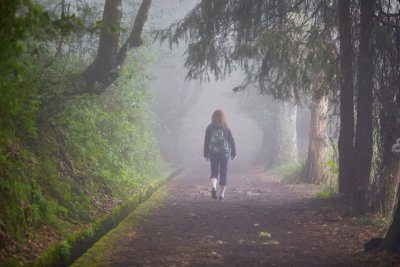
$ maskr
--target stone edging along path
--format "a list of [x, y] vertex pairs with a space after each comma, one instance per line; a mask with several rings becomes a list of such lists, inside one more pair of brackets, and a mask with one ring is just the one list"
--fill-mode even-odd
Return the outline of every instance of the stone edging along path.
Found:
[[115, 228], [113, 229], [105, 235], [98, 241], [87, 251], [70, 266], [73, 267], [79, 267], [83, 266], [88, 267], [94, 267], [101, 266], [104, 260], [103, 257], [105, 252], [109, 250], [115, 243], [117, 241], [121, 239], [131, 229], [147, 215], [149, 211], [153, 209], [156, 205], [160, 203], [165, 199], [168, 194], [168, 189], [167, 191], [166, 186], [162, 186], [147, 200], [141, 204]]
[[[52, 246], [35, 262], [27, 266], [35, 267], [68, 266], [75, 262], [75, 261], [89, 249], [99, 240], [117, 226], [135, 210], [142, 203], [151, 197], [153, 193], [170, 180], [181, 173], [183, 169], [177, 169], [165, 178], [161, 179], [149, 184], [147, 188], [139, 192], [122, 205], [115, 208], [110, 215], [109, 213], [91, 224], [85, 229], [76, 234], [71, 238]], [[90, 266], [88, 260], [88, 264], [79, 264], [75, 266]], [[118, 231], [111, 231], [110, 236], [114, 236]], [[122, 222], [121, 228], [126, 227], [126, 223]], [[162, 193], [158, 195], [161, 199], [165, 196]], [[143, 208], [140, 209], [144, 212]], [[102, 242], [97, 243], [102, 244]]]

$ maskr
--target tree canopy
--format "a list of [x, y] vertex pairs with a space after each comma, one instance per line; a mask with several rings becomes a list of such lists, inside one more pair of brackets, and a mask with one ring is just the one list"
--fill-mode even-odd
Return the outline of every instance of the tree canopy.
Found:
[[334, 1], [263, 1], [259, 0], [245, 1], [236, 0], [210, 1], [205, 0], [199, 3], [184, 19], [157, 33], [157, 37], [162, 41], [169, 40], [170, 46], [184, 40], [188, 43], [186, 63], [189, 78], [201, 78], [208, 81], [212, 75], [217, 79], [222, 78], [238, 68], [246, 72], [246, 79], [234, 90], [240, 90], [256, 83], [261, 93], [271, 94], [280, 99], [300, 101], [305, 100], [304, 95], [310, 97], [314, 91], [327, 91], [335, 87], [337, 80], [337, 34], [334, 29], [335, 23], [335, 11], [336, 7]]

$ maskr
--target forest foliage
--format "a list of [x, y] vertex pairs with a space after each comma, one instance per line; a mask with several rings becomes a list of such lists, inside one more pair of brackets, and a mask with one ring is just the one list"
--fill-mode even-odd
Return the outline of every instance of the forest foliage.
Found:
[[[148, 91], [150, 78], [146, 71], [154, 56], [153, 49], [143, 46], [142, 32], [152, 0], [130, 1], [129, 15], [138, 9], [135, 19], [122, 19], [122, 0], [106, 0], [103, 14], [96, 1], [0, 0], [0, 204], [0, 231], [11, 238], [23, 240], [45, 224], [62, 235], [103, 214], [164, 173], [166, 169], [155, 138]], [[314, 145], [313, 161], [305, 164], [321, 166], [339, 178], [338, 191], [346, 197], [355, 197], [358, 209], [362, 212], [367, 208], [387, 214], [391, 212], [395, 196], [395, 187], [399, 174], [399, 160], [390, 149], [400, 134], [399, 46], [400, 26], [399, 5], [389, 1], [351, 1], [347, 0], [329, 1], [202, 0], [186, 17], [156, 35], [160, 41], [168, 40], [171, 46], [184, 40], [188, 43], [186, 63], [188, 78], [208, 81], [212, 77], [220, 79], [241, 68], [245, 78], [233, 91], [241, 91], [247, 88], [257, 88], [259, 93], [271, 95], [280, 101], [317, 107], [319, 102], [321, 116], [314, 116], [314, 128], [320, 132], [309, 143]], [[172, 99], [158, 110], [161, 115], [157, 127], [166, 130], [164, 153], [177, 145], [184, 117], [197, 98], [202, 84], [195, 82], [180, 83], [169, 76], [181, 77], [182, 69], [165, 72], [163, 78], [177, 88], [173, 94], [154, 90], [161, 98], [168, 94]], [[326, 160], [324, 137], [328, 99], [330, 108], [340, 109], [340, 135], [337, 146], [339, 160]], [[285, 114], [287, 125], [296, 125], [291, 118], [298, 108], [284, 104], [288, 109], [268, 111], [263, 102], [252, 111], [275, 123], [278, 119], [266, 117], [264, 113]], [[398, 222], [400, 218], [400, 205], [391, 229], [386, 249], [400, 244]], [[276, 124], [275, 134], [289, 139], [297, 133], [285, 136]], [[315, 179], [311, 181], [321, 181], [324, 174], [322, 170]], [[174, 56], [172, 60], [165, 56], [164, 61], [181, 60]], [[336, 156], [336, 143], [332, 147]]]
[[[392, 211], [397, 184], [400, 180], [398, 156], [391, 150], [400, 134], [399, 107], [400, 92], [399, 88], [400, 6], [399, 1], [373, 0], [351, 1], [347, 0], [329, 1], [306, 1], [224, 0], [220, 1], [202, 0], [181, 20], [158, 32], [157, 37], [161, 42], [166, 41], [172, 46], [181, 42], [187, 42], [186, 66], [189, 78], [220, 79], [239, 69], [247, 75], [233, 91], [240, 91], [250, 87], [255, 88], [262, 94], [268, 94], [281, 101], [292, 101], [309, 105], [315, 116], [311, 115], [310, 140], [305, 175], [312, 180], [320, 180], [324, 172], [317, 169], [327, 168], [324, 159], [326, 119], [327, 103], [320, 102], [329, 97], [329, 106], [336, 106], [339, 111], [340, 133], [337, 141], [338, 153], [338, 190], [343, 197], [353, 199], [354, 208], [362, 213], [372, 210], [387, 214]], [[394, 248], [400, 244], [398, 222], [400, 218], [398, 210], [386, 239], [392, 242], [384, 248]], [[310, 173], [309, 166], [318, 166]]]
[[34, 233], [36, 228], [46, 224], [61, 235], [66, 235], [83, 223], [87, 223], [107, 212], [107, 210], [126, 200], [134, 193], [141, 190], [152, 180], [164, 176], [167, 168], [162, 159], [152, 127], [153, 116], [150, 110], [148, 89], [150, 78], [145, 71], [155, 57], [151, 49], [144, 47], [129, 55], [118, 79], [102, 95], [90, 94], [66, 97], [64, 93], [73, 86], [86, 86], [76, 78], [93, 59], [96, 53], [98, 33], [102, 27], [100, 10], [84, 1], [57, 4], [44, 1], [13, 0], [0, 2], [0, 79], [0, 204], [0, 230], [13, 238], [23, 239]]

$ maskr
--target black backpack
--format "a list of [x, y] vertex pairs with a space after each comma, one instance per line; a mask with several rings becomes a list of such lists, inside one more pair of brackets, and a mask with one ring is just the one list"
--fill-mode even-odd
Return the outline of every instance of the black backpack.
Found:
[[225, 153], [229, 151], [229, 145], [226, 137], [223, 128], [219, 128], [221, 129], [211, 129], [211, 135], [209, 143], [209, 149], [210, 153]]

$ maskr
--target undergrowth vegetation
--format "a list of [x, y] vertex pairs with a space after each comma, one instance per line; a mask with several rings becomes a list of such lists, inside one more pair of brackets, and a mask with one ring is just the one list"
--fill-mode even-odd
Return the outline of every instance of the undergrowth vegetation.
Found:
[[[16, 38], [0, 45], [1, 60], [0, 78], [0, 231], [12, 239], [22, 241], [32, 237], [39, 227], [46, 226], [64, 237], [78, 228], [109, 212], [117, 205], [125, 201], [136, 192], [140, 191], [153, 180], [166, 175], [167, 167], [162, 158], [152, 128], [152, 115], [149, 106], [147, 66], [152, 62], [153, 54], [149, 48], [138, 49], [135, 54], [129, 56], [116, 82], [104, 93], [99, 95], [91, 94], [69, 97], [64, 94], [71, 86], [77, 86], [78, 76], [93, 58], [96, 47], [87, 45], [93, 33], [83, 31], [84, 14], [80, 21], [74, 16], [54, 20], [38, 5], [25, 1], [27, 12], [33, 12], [34, 22], [26, 19], [10, 29], [18, 30], [18, 35], [0, 31], [0, 38], [9, 35]], [[18, 5], [23, 5], [21, 1], [16, 1], [6, 11], [13, 15]], [[58, 42], [68, 48], [57, 49]], [[40, 38], [36, 36], [38, 30], [42, 30]]]
[[[21, 128], [25, 129], [24, 135], [16, 135], [8, 131], [2, 131], [1, 135], [0, 166], [2, 178], [0, 184], [2, 208], [0, 210], [0, 225], [6, 232], [22, 238], [27, 228], [36, 226], [41, 223], [56, 223], [59, 219], [68, 218], [76, 220], [90, 220], [96, 209], [102, 208], [105, 195], [115, 199], [114, 202], [120, 202], [145, 185], [147, 179], [158, 178], [163, 170], [162, 160], [151, 127], [152, 116], [148, 108], [147, 81], [143, 66], [132, 60], [120, 79], [104, 94], [87, 96], [60, 103], [40, 101], [36, 102], [25, 102], [20, 113], [16, 111], [15, 116], [20, 124], [13, 127], [22, 133]], [[22, 84], [18, 84], [21, 91], [30, 90]], [[53, 79], [49, 75], [38, 80], [40, 81]], [[37, 94], [36, 100], [44, 96]], [[29, 88], [35, 87], [31, 82]], [[40, 88], [33, 88], [33, 92]]]
[[335, 198], [340, 196], [338, 188], [338, 180], [339, 168], [338, 164], [337, 145], [329, 145], [325, 150], [325, 176], [323, 180], [322, 186], [322, 190], [316, 194], [317, 198], [325, 199], [330, 198]]
[[304, 166], [304, 161], [303, 163], [299, 162], [288, 162], [282, 164], [271, 167], [268, 171], [273, 175], [281, 177], [281, 181], [288, 183], [295, 183], [299, 182], [299, 178], [302, 170]]
[[[337, 152], [337, 148], [330, 146], [325, 149], [325, 155], [324, 172], [325, 176], [321, 181], [322, 190], [314, 195], [318, 198], [325, 199], [335, 197], [339, 197], [338, 188], [338, 171]], [[305, 165], [303, 161], [295, 162], [291, 161], [278, 165], [276, 165], [267, 170], [268, 172], [275, 176], [280, 177], [282, 182], [290, 184], [302, 183], [301, 176]]]

